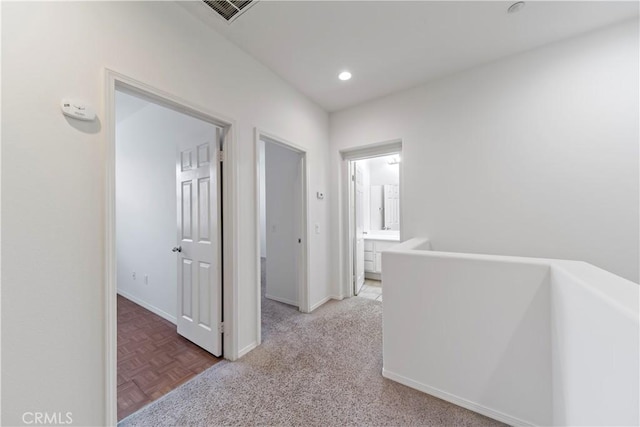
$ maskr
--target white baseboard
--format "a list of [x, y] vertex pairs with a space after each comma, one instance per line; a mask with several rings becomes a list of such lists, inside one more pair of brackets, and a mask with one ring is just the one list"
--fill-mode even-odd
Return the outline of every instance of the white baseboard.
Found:
[[274, 296], [267, 294], [265, 294], [265, 297], [272, 300], [280, 302], [297, 307], [299, 306], [297, 301], [287, 300], [289, 299]]
[[381, 281], [382, 279], [381, 273], [369, 272], [365, 272], [365, 279], [369, 279]]
[[121, 290], [117, 290], [117, 293], [127, 299], [137, 304], [159, 316], [173, 323], [173, 324], [177, 324], [177, 320], [175, 316], [173, 316], [166, 312], [126, 292]]
[[436, 397], [462, 407], [507, 424], [513, 426], [535, 426], [535, 424], [523, 420], [503, 413], [449, 393], [413, 380], [398, 374], [388, 371], [383, 368], [382, 375], [386, 378]]
[[330, 295], [320, 301], [312, 306], [310, 310], [310, 312], [311, 312], [318, 308], [330, 300], [336, 300], [340, 301], [344, 299], [344, 295], [337, 295], [339, 296], [334, 295]]
[[257, 347], [258, 347], [258, 343], [255, 341], [250, 344], [242, 349], [238, 352], [238, 356], [236, 360], [242, 357]]
[[328, 297], [324, 298], [315, 304], [310, 307], [310, 312], [312, 312], [333, 298], [330, 296], [326, 296]]

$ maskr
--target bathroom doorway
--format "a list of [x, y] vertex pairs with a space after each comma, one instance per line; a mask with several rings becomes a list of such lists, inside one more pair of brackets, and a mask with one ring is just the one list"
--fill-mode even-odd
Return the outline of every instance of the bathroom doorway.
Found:
[[352, 295], [382, 301], [382, 252], [400, 242], [400, 152], [355, 159], [349, 161], [350, 187], [350, 228], [352, 257]]

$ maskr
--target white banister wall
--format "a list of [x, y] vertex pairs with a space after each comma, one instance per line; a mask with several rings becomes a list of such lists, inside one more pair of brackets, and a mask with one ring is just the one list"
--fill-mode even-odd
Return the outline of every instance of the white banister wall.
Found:
[[583, 262], [440, 252], [431, 251], [429, 239], [412, 239], [383, 253], [384, 307], [384, 359], [383, 376], [508, 423], [518, 425], [638, 425], [639, 404], [638, 285]]
[[416, 250], [412, 251], [392, 251], [383, 253], [384, 308], [383, 334], [384, 338], [384, 375], [441, 398], [500, 419], [510, 424], [550, 424], [552, 415], [551, 388], [551, 342], [548, 311], [549, 291], [549, 267], [543, 264], [528, 264], [520, 262], [502, 262], [478, 257]]
[[553, 420], [555, 425], [638, 426], [640, 422], [639, 369], [640, 360], [638, 314], [638, 285], [586, 263], [570, 262], [553, 262], [551, 278], [552, 358], [553, 397]]

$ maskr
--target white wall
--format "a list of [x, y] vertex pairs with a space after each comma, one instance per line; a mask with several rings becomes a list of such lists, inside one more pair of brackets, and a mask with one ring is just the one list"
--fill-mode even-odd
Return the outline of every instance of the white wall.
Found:
[[383, 156], [364, 160], [368, 165], [370, 173], [370, 185], [399, 185], [399, 165], [397, 164], [389, 165], [388, 160], [393, 156]]
[[383, 253], [383, 278], [385, 285], [383, 335], [384, 376], [442, 398], [437, 392], [449, 393], [455, 403], [473, 402], [480, 409], [504, 413], [514, 419], [505, 421], [522, 420], [511, 425], [531, 424], [545, 426], [551, 425], [552, 415], [551, 347], [549, 310], [550, 266], [497, 260], [467, 259], [463, 255], [434, 252], [398, 253], [391, 251]]
[[301, 198], [301, 155], [291, 150], [270, 142], [265, 142], [266, 208], [266, 244], [267, 248], [266, 275], [266, 296], [271, 299], [298, 306], [298, 263], [300, 247], [296, 240], [301, 236], [299, 219]]
[[[254, 131], [255, 126], [304, 147], [308, 153], [311, 191], [327, 191], [326, 200], [310, 199], [310, 224], [319, 223], [321, 234], [310, 233], [311, 303], [317, 302], [329, 295], [329, 248], [326, 234], [331, 194], [328, 190], [328, 115], [266, 68], [178, 6], [168, 2], [14, 2], [2, 4], [2, 261], [2, 425], [18, 425], [25, 410], [71, 411], [76, 425], [103, 425], [105, 421], [105, 312], [105, 141], [104, 67], [110, 68], [235, 120], [235, 139], [240, 157], [236, 177], [238, 181], [237, 256], [240, 263], [237, 296], [239, 300], [238, 350], [249, 349], [257, 341], [256, 205]], [[79, 97], [96, 108], [99, 121], [87, 124], [63, 118], [58, 104], [63, 97]]]
[[[331, 115], [331, 134], [333, 171], [332, 192], [343, 191], [338, 176], [341, 149], [402, 138], [402, 221], [405, 238], [427, 235], [439, 250], [559, 258], [583, 260], [637, 282], [639, 271], [639, 188], [638, 184], [639, 50], [637, 22], [623, 24], [517, 55]], [[344, 277], [342, 261], [344, 247], [340, 243], [339, 227], [335, 227], [333, 238], [336, 265], [340, 265], [334, 280]], [[339, 214], [343, 198], [336, 193], [332, 212], [334, 224], [346, 229]]]
[[416, 238], [400, 244], [383, 253], [383, 278], [385, 282], [383, 340], [384, 365], [383, 373], [386, 377], [513, 425], [597, 425], [606, 426], [639, 425], [640, 404], [639, 287], [634, 283], [585, 262], [438, 252], [430, 251], [429, 240]]
[[[177, 203], [176, 198], [176, 167], [177, 143], [184, 139], [215, 140], [217, 127], [208, 123], [123, 93], [116, 92], [116, 224], [117, 292], [175, 323], [177, 304], [177, 268], [176, 255], [170, 251], [176, 244]], [[144, 107], [125, 117], [119, 117], [121, 111], [126, 109], [126, 104], [141, 103]], [[149, 278], [145, 284], [145, 274]]]

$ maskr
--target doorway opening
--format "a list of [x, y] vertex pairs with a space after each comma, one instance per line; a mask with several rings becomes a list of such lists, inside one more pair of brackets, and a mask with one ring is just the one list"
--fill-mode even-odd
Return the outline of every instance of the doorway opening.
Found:
[[[234, 283], [237, 269], [233, 257], [233, 210], [228, 198], [235, 193], [233, 179], [224, 179], [229, 175], [230, 159], [231, 123], [219, 120], [184, 101], [107, 69], [107, 113], [108, 145], [106, 283], [106, 356], [107, 422], [113, 424], [160, 397], [224, 358], [236, 359]], [[228, 322], [228, 331], [222, 328]]]
[[117, 399], [119, 420], [160, 397], [221, 360], [222, 352], [221, 336], [217, 326], [221, 321], [221, 232], [220, 167], [217, 154], [222, 144], [220, 127], [118, 89], [115, 96], [116, 138], [116, 215], [117, 357]]
[[347, 273], [345, 295], [356, 296], [382, 301], [382, 252], [401, 241], [402, 235], [401, 206], [401, 141], [388, 142], [346, 151], [341, 153], [344, 161], [343, 178], [346, 185], [345, 194], [348, 198], [345, 221], [348, 231], [345, 244], [346, 252], [345, 261]]
[[306, 151], [298, 146], [257, 130], [256, 151], [257, 224], [258, 280], [258, 311], [259, 335], [258, 344], [268, 338], [269, 332], [281, 321], [298, 313], [309, 311], [307, 266], [308, 252], [307, 229], [307, 178]]
[[354, 266], [355, 276], [353, 293], [357, 296], [382, 301], [382, 252], [400, 241], [400, 217], [399, 170], [400, 158], [399, 154], [383, 156], [351, 161], [353, 189], [354, 243]]

